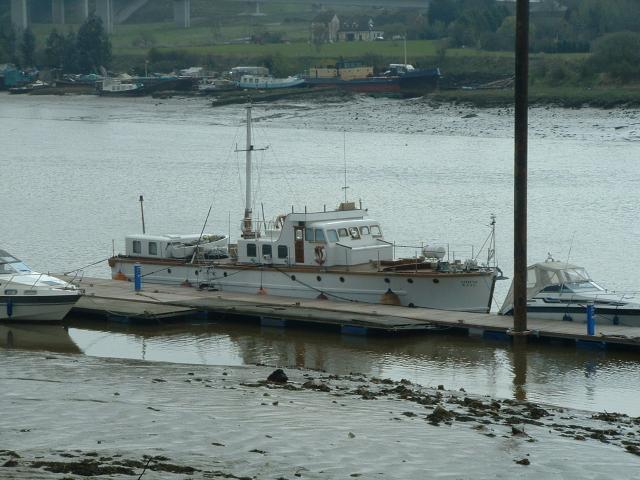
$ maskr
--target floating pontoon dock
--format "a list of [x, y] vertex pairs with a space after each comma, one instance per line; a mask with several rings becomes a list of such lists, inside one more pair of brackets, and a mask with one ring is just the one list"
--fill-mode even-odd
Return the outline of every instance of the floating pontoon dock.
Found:
[[[142, 291], [136, 293], [132, 282], [92, 278], [85, 278], [79, 283], [86, 293], [79, 301], [74, 309], [75, 314], [98, 316], [118, 321], [157, 323], [166, 323], [199, 317], [227, 321], [259, 320], [262, 325], [278, 327], [296, 326], [335, 328], [345, 334], [416, 334], [442, 330], [454, 330], [468, 333], [469, 335], [508, 339], [511, 334], [512, 317], [495, 315], [447, 311], [374, 304], [339, 302], [318, 299], [310, 300], [264, 295], [255, 295], [203, 290], [191, 287], [145, 284]], [[528, 323], [531, 340], [553, 340], [597, 347], [618, 346], [640, 350], [640, 328], [608, 325], [596, 325], [595, 336], [588, 336], [586, 324], [529, 318]]]

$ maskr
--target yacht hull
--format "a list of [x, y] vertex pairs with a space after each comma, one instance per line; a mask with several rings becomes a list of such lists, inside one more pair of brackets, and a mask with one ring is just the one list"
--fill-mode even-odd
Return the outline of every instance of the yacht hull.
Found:
[[0, 296], [0, 321], [8, 321], [15, 322], [22, 321], [45, 322], [57, 322], [62, 320], [70, 311], [79, 298], [78, 293], [69, 294], [26, 296]]
[[[142, 266], [143, 282], [157, 284], [180, 285], [186, 284], [220, 291], [292, 297], [304, 299], [325, 298], [336, 301], [347, 301], [378, 304], [393, 304], [405, 306], [484, 313], [489, 311], [496, 275], [491, 271], [479, 271], [448, 273], [383, 272], [328, 271], [266, 266], [210, 266], [140, 262]], [[115, 257], [111, 259], [113, 278], [133, 281], [133, 268], [135, 261], [131, 259]]]

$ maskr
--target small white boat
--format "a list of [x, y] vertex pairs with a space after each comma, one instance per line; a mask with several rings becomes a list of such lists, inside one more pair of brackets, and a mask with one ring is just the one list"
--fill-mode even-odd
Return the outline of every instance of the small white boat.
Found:
[[304, 79], [294, 76], [290, 76], [286, 78], [275, 78], [270, 76], [250, 75], [243, 75], [238, 82], [238, 87], [245, 89], [270, 89], [291, 88], [301, 86], [305, 83]]
[[[551, 319], [561, 321], [587, 322], [587, 306], [591, 304], [595, 309], [595, 324], [640, 326], [640, 304], [629, 295], [608, 291], [593, 281], [584, 268], [564, 262], [555, 261], [550, 257], [546, 261], [529, 266], [527, 270], [527, 313], [533, 318]], [[513, 315], [513, 284], [499, 313], [503, 315]]]
[[33, 271], [21, 261], [4, 250], [0, 250], [0, 321], [18, 322], [23, 321], [40, 321], [45, 322], [60, 321], [67, 315], [82, 293], [76, 286], [51, 276]]
[[97, 93], [102, 96], [135, 96], [144, 94], [144, 86], [142, 83], [132, 82], [124, 82], [118, 79], [108, 78], [96, 83]]

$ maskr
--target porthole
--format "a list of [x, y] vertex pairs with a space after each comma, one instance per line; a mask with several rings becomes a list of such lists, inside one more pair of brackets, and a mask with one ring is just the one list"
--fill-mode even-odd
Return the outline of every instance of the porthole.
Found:
[[412, 278], [408, 278], [407, 281], [410, 285], [411, 284], [414, 282]]
[[316, 279], [319, 283], [322, 279], [321, 276], [317, 276]]
[[295, 281], [296, 280], [296, 276], [295, 275], [291, 275], [291, 277], [290, 277], [292, 281]]
[[438, 282], [439, 284], [439, 279], [435, 278], [437, 279], [433, 279], [433, 283], [437, 284]]
[[389, 278], [385, 278], [384, 281], [384, 282], [388, 284], [390, 283], [390, 279]]
[[167, 271], [168, 274], [171, 274], [172, 272], [171, 268], [168, 268]]
[[228, 276], [228, 274], [225, 270], [225, 272], [223, 272], [223, 276], [226, 277]]
[[341, 283], [344, 283], [345, 281], [344, 277], [340, 277], [339, 280]]

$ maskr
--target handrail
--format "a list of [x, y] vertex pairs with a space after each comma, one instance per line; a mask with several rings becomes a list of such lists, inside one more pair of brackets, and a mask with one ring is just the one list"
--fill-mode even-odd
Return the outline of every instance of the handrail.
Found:
[[387, 244], [388, 245], [394, 246], [392, 245], [395, 245], [391, 242], [389, 242], [383, 239], [377, 238], [376, 237], [376, 241]]

